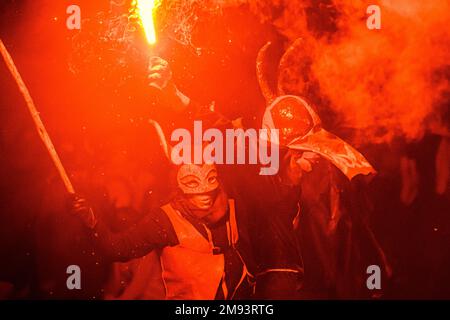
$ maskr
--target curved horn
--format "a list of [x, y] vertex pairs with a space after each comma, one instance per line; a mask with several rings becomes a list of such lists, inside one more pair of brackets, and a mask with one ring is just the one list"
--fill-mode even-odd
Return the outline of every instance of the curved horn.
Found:
[[303, 42], [303, 38], [297, 38], [289, 47], [285, 52], [283, 55], [280, 60], [278, 71], [278, 77], [277, 86], [278, 92], [281, 96], [286, 94], [283, 88], [282, 89], [281, 79], [282, 71], [286, 68], [288, 61], [292, 54]]
[[169, 152], [169, 150], [170, 148], [163, 131], [161, 127], [158, 122], [154, 121], [156, 120], [149, 119], [149, 123], [154, 127], [157, 133], [159, 140], [160, 140], [160, 144], [162, 148], [165, 155], [170, 162], [172, 162], [171, 159]]
[[260, 49], [257, 56], [256, 65], [256, 70], [258, 82], [262, 93], [265, 98], [268, 105], [272, 103], [275, 100], [276, 96], [275, 92], [273, 92], [268, 83], [266, 78], [264, 74], [264, 70], [268, 47], [271, 45], [271, 42], [269, 41]]

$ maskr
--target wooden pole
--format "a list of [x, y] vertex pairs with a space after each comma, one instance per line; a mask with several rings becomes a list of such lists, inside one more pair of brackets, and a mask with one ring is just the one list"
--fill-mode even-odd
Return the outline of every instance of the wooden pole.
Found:
[[64, 184], [66, 189], [69, 193], [74, 194], [75, 192], [74, 188], [66, 172], [50, 138], [41, 119], [30, 94], [22, 78], [15, 65], [13, 60], [1, 39], [0, 40], [0, 51], [7, 66], [18, 86], [24, 98], [29, 111], [35, 124], [37, 131], [47, 150]]

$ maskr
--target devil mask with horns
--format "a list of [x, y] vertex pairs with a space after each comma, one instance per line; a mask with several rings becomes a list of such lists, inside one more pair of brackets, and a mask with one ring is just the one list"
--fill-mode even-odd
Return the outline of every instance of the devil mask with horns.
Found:
[[[260, 50], [257, 60], [257, 74], [260, 87], [267, 103], [267, 106], [264, 114], [262, 128], [270, 130], [279, 129], [279, 145], [290, 150], [304, 152], [312, 152], [318, 154], [332, 163], [350, 179], [359, 174], [367, 175], [376, 172], [369, 162], [365, 159], [363, 155], [343, 140], [322, 128], [321, 120], [311, 106], [303, 99], [294, 95], [287, 95], [283, 92], [280, 81], [278, 84], [278, 93], [273, 92], [265, 79], [263, 70], [266, 56], [266, 52], [271, 43], [269, 42]], [[280, 67], [293, 50], [297, 47], [301, 40], [300, 38], [288, 49], [281, 60]]]

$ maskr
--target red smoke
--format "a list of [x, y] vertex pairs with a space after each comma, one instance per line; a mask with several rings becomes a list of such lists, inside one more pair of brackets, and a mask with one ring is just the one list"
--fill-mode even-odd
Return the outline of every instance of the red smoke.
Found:
[[[310, 87], [318, 86], [318, 95], [330, 101], [328, 106], [339, 116], [340, 126], [357, 129], [358, 141], [389, 142], [396, 137], [403, 137], [409, 140], [418, 139], [428, 130], [444, 129], [448, 132], [447, 124], [442, 124], [443, 113], [448, 106], [448, 101], [443, 101], [444, 94], [448, 94], [450, 73], [450, 49], [449, 40], [450, 2], [446, 0], [427, 1], [417, 0], [348, 1], [336, 0], [314, 2], [285, 0], [276, 2], [250, 1], [252, 9], [264, 19], [270, 21], [280, 32], [292, 41], [299, 37], [304, 38], [304, 45], [296, 50], [296, 58], [292, 59], [284, 78], [284, 86], [287, 92], [299, 93], [309, 100], [313, 99]], [[372, 3], [381, 7], [381, 30], [369, 30], [366, 25], [367, 16], [366, 9]], [[314, 6], [319, 20], [314, 22]]]

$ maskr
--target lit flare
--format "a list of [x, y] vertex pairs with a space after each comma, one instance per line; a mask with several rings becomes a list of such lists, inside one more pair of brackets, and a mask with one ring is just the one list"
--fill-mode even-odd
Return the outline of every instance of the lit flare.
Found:
[[156, 43], [157, 39], [156, 35], [154, 19], [154, 10], [160, 5], [160, 0], [134, 0], [134, 8], [135, 12], [139, 18], [145, 33], [148, 43], [152, 45]]

